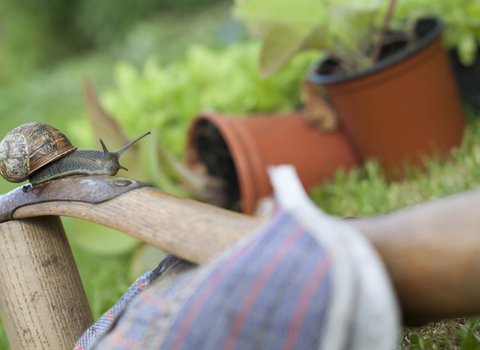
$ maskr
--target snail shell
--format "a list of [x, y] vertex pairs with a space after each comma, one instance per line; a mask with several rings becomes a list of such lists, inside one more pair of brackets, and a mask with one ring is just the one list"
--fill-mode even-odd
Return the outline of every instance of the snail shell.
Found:
[[40, 123], [26, 123], [10, 131], [0, 143], [0, 174], [7, 180], [11, 182], [22, 182], [28, 179], [31, 173], [52, 162], [76, 150], [75, 148], [62, 132], [46, 124]]

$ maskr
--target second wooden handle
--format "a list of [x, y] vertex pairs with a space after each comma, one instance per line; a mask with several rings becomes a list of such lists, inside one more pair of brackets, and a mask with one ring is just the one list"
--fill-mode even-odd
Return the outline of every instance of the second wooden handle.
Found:
[[52, 216], [9, 221], [0, 224], [0, 310], [7, 335], [12, 350], [36, 349], [55, 350], [73, 349], [76, 341], [93, 322], [93, 320], [80, 277], [59, 217]]

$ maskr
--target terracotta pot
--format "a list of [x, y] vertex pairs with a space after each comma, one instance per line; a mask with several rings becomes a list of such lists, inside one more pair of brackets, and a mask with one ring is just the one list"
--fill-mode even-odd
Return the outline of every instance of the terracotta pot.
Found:
[[244, 213], [253, 214], [257, 200], [271, 194], [272, 190], [266, 169], [271, 165], [290, 164], [294, 165], [304, 186], [308, 188], [331, 176], [339, 168], [348, 169], [358, 164], [357, 160], [342, 131], [338, 130], [332, 133], [324, 134], [317, 129], [308, 125], [301, 112], [295, 112], [288, 115], [272, 114], [243, 118], [224, 116], [214, 112], [204, 112], [196, 117], [192, 123], [188, 135], [186, 156], [188, 165], [193, 166], [200, 162], [206, 164], [210, 174], [224, 178], [230, 183], [229, 191], [233, 193], [230, 197], [230, 203], [227, 207], [231, 208], [235, 201], [241, 200], [240, 208]]
[[435, 153], [446, 154], [452, 147], [460, 145], [465, 127], [465, 121], [461, 104], [446, 52], [443, 48], [440, 35], [444, 26], [439, 20], [425, 20], [417, 24], [417, 34], [423, 28], [425, 34], [414, 44], [413, 48], [399, 52], [379, 62], [369, 69], [360, 73], [346, 74], [320, 74], [331, 61], [325, 61], [308, 77], [312, 83], [324, 85], [337, 110], [346, 133], [362, 159], [378, 158], [388, 172], [400, 174], [406, 162], [416, 166], [421, 165], [423, 156]]

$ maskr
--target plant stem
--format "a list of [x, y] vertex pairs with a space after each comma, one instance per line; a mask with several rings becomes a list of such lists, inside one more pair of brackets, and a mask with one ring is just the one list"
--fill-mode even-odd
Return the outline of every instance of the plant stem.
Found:
[[372, 62], [375, 63], [379, 58], [384, 39], [388, 26], [389, 23], [393, 14], [394, 9], [396, 2], [396, 0], [390, 0], [388, 9], [386, 14], [376, 43], [375, 44], [371, 57]]

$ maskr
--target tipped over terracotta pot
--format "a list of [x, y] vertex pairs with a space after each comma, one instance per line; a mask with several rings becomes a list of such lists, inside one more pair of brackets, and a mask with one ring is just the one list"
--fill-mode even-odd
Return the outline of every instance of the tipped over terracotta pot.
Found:
[[250, 214], [254, 212], [257, 200], [271, 194], [273, 190], [268, 178], [267, 169], [270, 165], [290, 164], [294, 165], [303, 185], [307, 189], [331, 177], [337, 169], [342, 168], [347, 170], [358, 164], [356, 157], [345, 137], [341, 129], [331, 133], [323, 133], [307, 123], [301, 111], [287, 114], [263, 114], [242, 118], [219, 114], [215, 112], [203, 112], [194, 119], [189, 129], [186, 154], [187, 165], [193, 167], [200, 163], [205, 165], [209, 174], [225, 179], [228, 202], [227, 208]]

